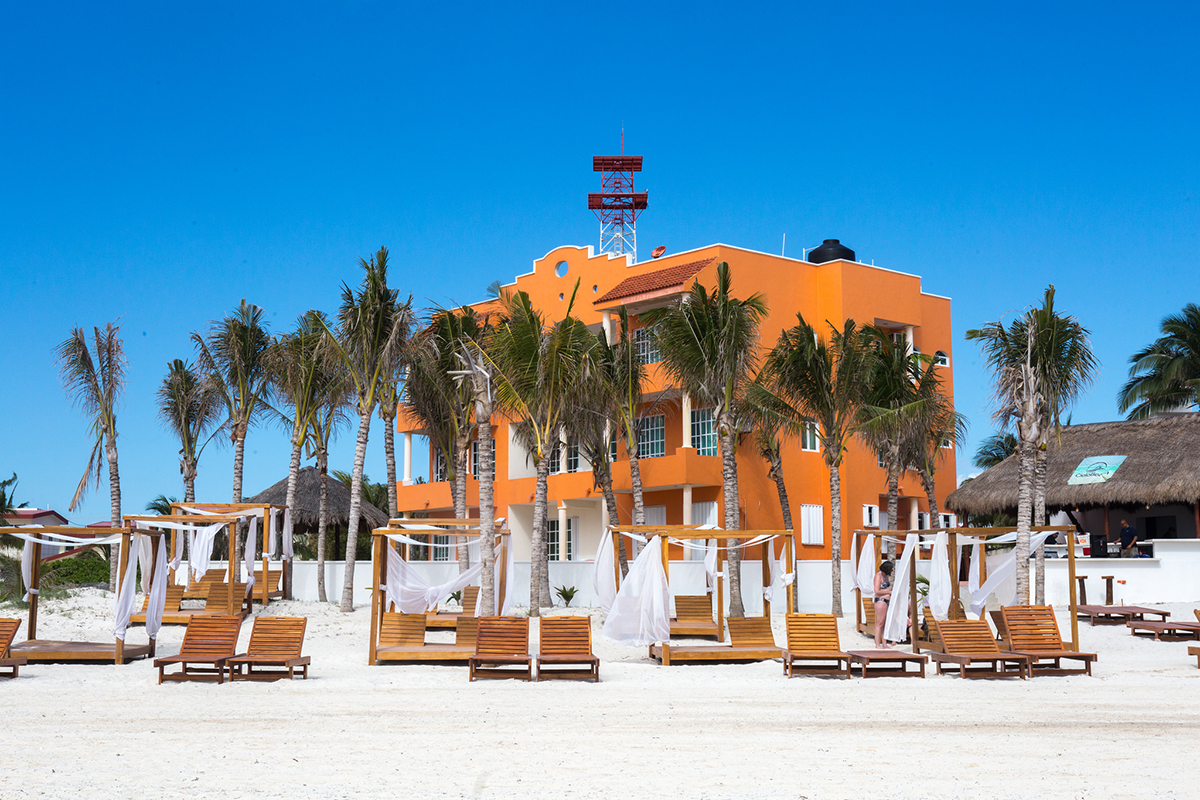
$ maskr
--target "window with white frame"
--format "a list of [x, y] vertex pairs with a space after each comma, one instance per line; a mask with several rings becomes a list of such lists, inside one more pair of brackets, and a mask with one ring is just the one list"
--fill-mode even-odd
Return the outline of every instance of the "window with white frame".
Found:
[[443, 482], [448, 480], [448, 471], [447, 462], [444, 453], [441, 448], [435, 448], [435, 452], [433, 476], [432, 482]]
[[575, 472], [579, 471], [580, 461], [579, 446], [572, 442], [568, 444], [566, 456], [566, 472]]
[[801, 543], [809, 545], [821, 545], [825, 542], [823, 532], [824, 526], [824, 510], [822, 505], [802, 504], [801, 509]]
[[647, 328], [641, 328], [634, 331], [632, 335], [636, 354], [642, 364], [651, 364], [661, 361], [661, 355], [658, 349], [658, 345], [652, 331]]
[[580, 521], [580, 517], [567, 517], [566, 556], [566, 561], [574, 561], [579, 559], [579, 541]]
[[949, 367], [950, 364], [948, 355], [943, 351], [940, 350], [935, 353], [934, 362], [938, 367]]
[[547, 519], [546, 540], [546, 544], [549, 561], [556, 561], [560, 560], [559, 540], [559, 521], [557, 518]]
[[943, 437], [940, 444], [941, 448], [948, 449], [954, 449], [954, 443], [951, 439], [947, 437]]
[[638, 458], [644, 458], [665, 457], [665, 416], [660, 414], [643, 417], [639, 420], [638, 441]]
[[877, 463], [880, 468], [886, 468], [887, 466], [882, 452], [877, 454]]
[[549, 460], [549, 474], [556, 474], [562, 471], [562, 450], [560, 444], [556, 442], [550, 453]]
[[450, 542], [450, 537], [447, 535], [434, 535], [432, 538], [434, 545], [432, 549], [433, 553], [433, 561], [447, 562], [451, 560], [450, 555], [451, 551]]
[[609, 457], [611, 463], [616, 463], [618, 456], [618, 442], [617, 437], [614, 433], [610, 440]]
[[917, 530], [930, 530], [930, 515], [926, 512], [917, 512]]
[[718, 454], [717, 434], [712, 409], [708, 408], [691, 410], [690, 431], [690, 445], [696, 450], [698, 455], [714, 456]]
[[863, 510], [863, 525], [867, 527], [878, 527], [879, 523], [879, 505], [874, 505], [864, 504], [862, 508]]
[[956, 527], [957, 522], [957, 518], [955, 514], [940, 514], [940, 523], [942, 528], [951, 528]]
[[[479, 475], [479, 440], [473, 440], [471, 444], [471, 474], [477, 478]], [[495, 438], [492, 439], [492, 479], [495, 480], [495, 466], [496, 462], [495, 453]]]
[[819, 427], [817, 423], [812, 421], [807, 421], [802, 423], [801, 432], [801, 447], [803, 451], [817, 452], [820, 448], [819, 433]]

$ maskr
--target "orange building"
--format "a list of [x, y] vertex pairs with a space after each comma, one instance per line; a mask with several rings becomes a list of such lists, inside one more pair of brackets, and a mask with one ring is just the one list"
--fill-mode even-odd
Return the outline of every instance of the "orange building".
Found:
[[[532, 272], [519, 276], [505, 289], [525, 291], [551, 321], [565, 313], [575, 282], [581, 283], [574, 311], [593, 330], [607, 329], [610, 338], [619, 326], [616, 313], [623, 304], [635, 319], [638, 313], [673, 302], [696, 281], [711, 289], [719, 262], [730, 263], [734, 297], [762, 293], [770, 310], [760, 330], [764, 356], [784, 328], [795, 325], [798, 312], [822, 331], [851, 317], [861, 324], [874, 323], [909, 339], [918, 351], [937, 357], [951, 388], [953, 372], [950, 299], [922, 292], [920, 277], [855, 262], [852, 252], [835, 244], [824, 247], [824, 255], [841, 255], [819, 264], [720, 244], [716, 244], [632, 265], [626, 256], [594, 255], [591, 247], [560, 247], [534, 262]], [[670, 384], [649, 341], [644, 356], [649, 365], [648, 408], [639, 449], [647, 524], [722, 523], [721, 464], [709, 409], [698, 408]], [[593, 484], [590, 466], [568, 443], [561, 450], [548, 481], [549, 550], [552, 561], [591, 560], [608, 519], [601, 494]], [[829, 560], [831, 511], [828, 473], [814, 438], [785, 441], [782, 457], [800, 560]], [[517, 560], [529, 560], [535, 481], [534, 467], [507, 421], [494, 417], [492, 433], [496, 441], [495, 509], [513, 531]], [[842, 467], [844, 556], [848, 555], [851, 530], [880, 526], [880, 508], [886, 512], [886, 476], [875, 453], [854, 442]], [[776, 485], [768, 476], [768, 463], [748, 444], [737, 452], [742, 529], [783, 529]], [[452, 517], [451, 486], [441, 478], [437, 454], [431, 454], [431, 483], [412, 484], [412, 437], [421, 430], [402, 417], [397, 425], [405, 440], [404, 477], [398, 490], [400, 510]], [[930, 528], [924, 491], [916, 477], [903, 477], [896, 529]], [[632, 501], [629, 464], [622, 446], [612, 469], [622, 522], [629, 523]], [[955, 486], [955, 450], [946, 447], [939, 469], [938, 505]], [[473, 468], [468, 483], [468, 504], [477, 508], [478, 487]]]

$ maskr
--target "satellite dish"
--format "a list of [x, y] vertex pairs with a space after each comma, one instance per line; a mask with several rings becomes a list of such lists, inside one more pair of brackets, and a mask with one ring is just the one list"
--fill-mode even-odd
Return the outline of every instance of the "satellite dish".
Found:
[[656, 259], [664, 255], [666, 251], [666, 246], [661, 245], [652, 250], [652, 258]]

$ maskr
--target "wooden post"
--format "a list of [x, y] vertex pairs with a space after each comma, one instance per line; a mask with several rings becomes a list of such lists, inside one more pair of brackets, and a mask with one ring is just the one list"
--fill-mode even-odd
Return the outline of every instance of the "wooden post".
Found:
[[[773, 543], [769, 540], [762, 543], [761, 547], [763, 555], [762, 562], [762, 569], [764, 586], [767, 587], [771, 586], [770, 566], [769, 559], [773, 559]], [[771, 601], [767, 597], [764, 591], [763, 610], [763, 616], [769, 619], [771, 611]]]
[[[161, 536], [155, 536], [151, 538], [152, 544], [152, 550], [150, 564], [151, 576], [150, 574], [149, 586], [152, 588], [163, 576], [157, 574], [157, 555], [160, 548], [166, 546], [163, 542]], [[155, 655], [156, 642], [155, 637], [148, 637], [151, 658]], [[173, 572], [169, 572], [167, 578], [169, 582], [173, 576]], [[150, 589], [146, 589], [147, 597], [149, 596]]]
[[1068, 561], [1069, 607], [1072, 636], [1072, 641], [1070, 647], [1074, 652], [1079, 652], [1079, 637], [1076, 588], [1075, 536], [1073, 531], [1068, 534]]
[[[718, 550], [716, 588], [715, 594], [716, 604], [716, 622], [718, 630], [718, 642], [724, 642], [724, 567], [723, 563], [725, 555], [723, 550]], [[717, 540], [717, 546], [720, 547], [720, 540]]]
[[[175, 529], [169, 530], [170, 540], [170, 548], [168, 558], [168, 565], [174, 562], [178, 549], [178, 537], [179, 531]], [[176, 569], [169, 567], [168, 585], [174, 584], [176, 575]]]
[[793, 577], [792, 581], [787, 586], [787, 608], [784, 614], [793, 613], [796, 609], [796, 598], [795, 589], [797, 577], [797, 572], [793, 554], [793, 546], [794, 534], [785, 537], [785, 555], [787, 567], [792, 571]]
[[[862, 590], [857, 584], [857, 575], [855, 575], [856, 586], [854, 592], [856, 598], [855, 603], [856, 607], [855, 612], [855, 630], [859, 631], [866, 623], [862, 601], [863, 597]], [[862, 531], [855, 531], [852, 535], [852, 555], [855, 556], [853, 562], [857, 566], [863, 556], [863, 544]]]
[[[126, 570], [129, 562], [132, 536], [126, 531], [122, 535], [117, 575], [116, 592], [119, 598], [122, 589]], [[117, 666], [123, 664], [123, 647], [124, 643], [122, 639], [114, 637], [115, 647], [114, 662]]]
[[621, 581], [621, 575], [619, 555], [620, 553], [620, 544], [619, 539], [622, 534], [614, 530], [612, 536], [613, 556], [615, 587], [619, 592]]
[[500, 552], [503, 558], [501, 573], [500, 589], [495, 599], [497, 604], [495, 612], [499, 616], [502, 609], [503, 599], [507, 593], [507, 584], [511, 577], [507, 574], [508, 557], [507, 559], [508, 550], [511, 546], [511, 535], [500, 534], [501, 544]]
[[380, 588], [383, 581], [385, 556], [384, 543], [388, 541], [385, 537], [373, 535], [373, 577], [368, 665], [377, 665], [377, 648], [379, 631], [382, 618], [380, 611], [380, 606], [382, 595]]
[[951, 530], [948, 537], [949, 541], [948, 559], [950, 563], [950, 572], [952, 591], [951, 604], [948, 615], [949, 619], [958, 619], [957, 611], [960, 599], [959, 571], [960, 565], [960, 555], [957, 544], [957, 530]]
[[[661, 542], [661, 558], [665, 575], [667, 579], [668, 587], [668, 596], [670, 596], [669, 583], [669, 557], [667, 536], [660, 536]], [[670, 635], [668, 634], [667, 640], [661, 643], [662, 665], [666, 666], [670, 666]]]
[[1194, 521], [1196, 533], [1196, 538], [1200, 539], [1200, 499], [1194, 503]]
[[232, 615], [240, 615], [242, 611], [240, 602], [241, 598], [238, 598], [239, 603], [235, 607], [235, 587], [236, 577], [233, 570], [234, 556], [234, 550], [236, 546], [236, 523], [226, 524], [229, 556], [228, 561], [228, 570], [229, 580], [227, 584], [227, 614]]
[[918, 620], [917, 585], [916, 581], [917, 569], [920, 553], [919, 539], [910, 564], [909, 583], [910, 604], [909, 615], [909, 637], [913, 653], [919, 653], [920, 649], [918, 641]]
[[33, 543], [33, 563], [31, 569], [30, 585], [26, 587], [30, 594], [30, 603], [27, 630], [27, 640], [35, 640], [40, 597], [36, 590], [40, 590], [41, 565], [42, 561], [42, 543]]

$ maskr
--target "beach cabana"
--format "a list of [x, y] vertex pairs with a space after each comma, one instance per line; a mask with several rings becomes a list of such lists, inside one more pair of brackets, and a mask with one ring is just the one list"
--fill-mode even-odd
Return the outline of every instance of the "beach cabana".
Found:
[[[435, 518], [415, 519], [402, 517], [388, 520], [387, 527], [399, 530], [409, 529], [411, 542], [401, 542], [403, 559], [407, 562], [412, 562], [412, 547], [439, 548], [447, 546], [431, 540], [433, 536], [452, 538], [454, 546], [462, 546], [479, 540], [468, 535], [473, 531], [477, 532], [480, 520], [476, 518]], [[455, 629], [461, 616], [474, 616], [478, 598], [478, 586], [468, 585], [461, 589], [461, 612], [438, 611], [437, 604], [431, 604], [426, 615], [426, 627], [432, 629]], [[417, 545], [419, 535], [429, 540]], [[458, 529], [466, 532], [462, 537], [455, 534]]]
[[[793, 548], [793, 533], [789, 531], [727, 531], [686, 526], [622, 526], [611, 530], [601, 542], [602, 551], [610, 541], [614, 595], [604, 629], [607, 638], [626, 644], [648, 644], [650, 656], [665, 665], [680, 663], [757, 661], [781, 657], [781, 650], [775, 643], [770, 624], [771, 595], [776, 587], [786, 586], [787, 606], [791, 607], [794, 588], [790, 578]], [[756, 617], [728, 618], [731, 645], [671, 645], [672, 632], [669, 620], [659, 620], [656, 629], [623, 630], [622, 618], [645, 613], [655, 617], [666, 614], [670, 599], [670, 568], [669, 549], [672, 544], [683, 547], [704, 549], [707, 559], [706, 570], [712, 573], [714, 614], [720, 627], [724, 619], [723, 579], [721, 567], [729, 547], [762, 547], [763, 613]], [[623, 535], [646, 542], [646, 547], [638, 557], [625, 580], [631, 587], [622, 599], [623, 586], [617, 559], [617, 537]], [[782, 565], [774, 557], [775, 539], [782, 539]], [[598, 560], [597, 571], [609, 569]], [[656, 534], [647, 541], [642, 533]], [[741, 541], [737, 546], [729, 543], [734, 539]]]
[[[29, 605], [25, 641], [11, 645], [10, 655], [31, 662], [126, 663], [133, 660], [153, 656], [165, 595], [165, 583], [161, 583], [162, 590], [152, 595], [146, 628], [148, 640], [146, 645], [128, 644], [125, 639], [135, 600], [138, 558], [133, 549], [146, 537], [149, 542], [148, 562], [142, 567], [152, 583], [156, 574], [164, 574], [167, 569], [166, 545], [160, 532], [154, 531], [132, 531], [128, 528], [112, 528], [104, 538], [96, 538], [94, 529], [65, 526], [34, 526], [13, 528], [0, 528], [0, 533], [22, 539], [25, 544], [22, 556], [22, 578], [26, 588]], [[42, 553], [43, 547], [74, 547], [119, 544], [116, 599], [114, 617], [114, 638], [112, 642], [67, 641], [40, 639], [37, 635], [40, 600]]]
[[[261, 602], [265, 608], [272, 597], [290, 596], [290, 586], [285, 583], [283, 591], [277, 589], [278, 579], [271, 581], [270, 560], [277, 558], [281, 560], [279, 572], [286, 580], [290, 580], [290, 564], [292, 557], [292, 538], [288, 533], [292, 525], [290, 510], [285, 505], [260, 502], [226, 503], [193, 503], [172, 503], [172, 513], [195, 516], [232, 516], [252, 521], [251, 534], [255, 525], [261, 522], [262, 545], [261, 550], [261, 580], [254, 579], [256, 574], [251, 563], [257, 560], [257, 536], [249, 536], [243, 560], [247, 571], [247, 583], [254, 583], [252, 599]], [[229, 536], [231, 545], [236, 537]], [[231, 584], [237, 577], [230, 575]]]

